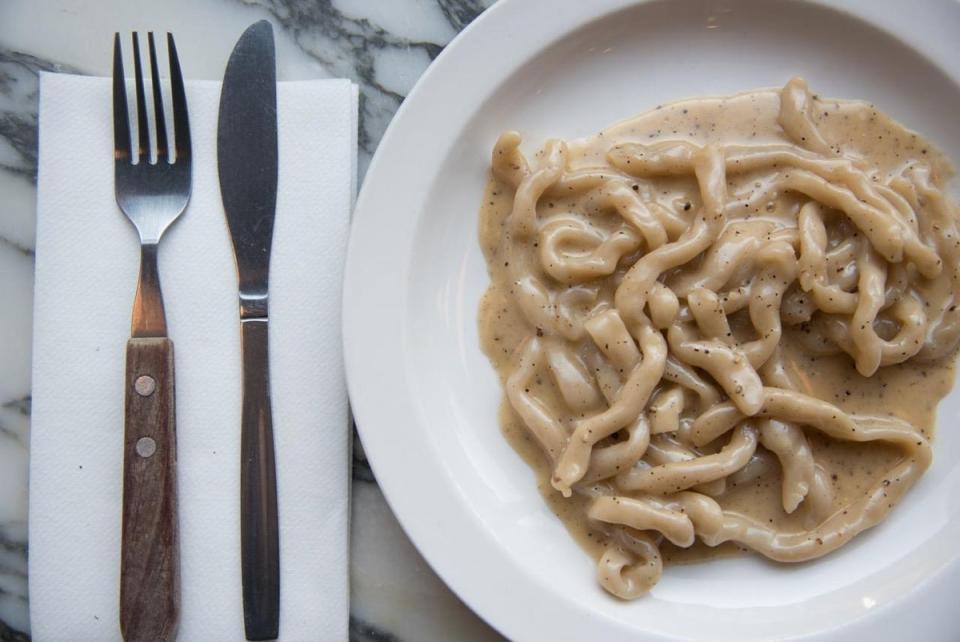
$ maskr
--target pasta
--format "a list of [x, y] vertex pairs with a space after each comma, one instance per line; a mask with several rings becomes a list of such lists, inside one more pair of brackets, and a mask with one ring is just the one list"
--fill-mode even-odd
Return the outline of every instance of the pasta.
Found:
[[684, 551], [728, 550], [733, 544], [785, 563], [821, 557], [881, 521], [930, 465], [934, 407], [952, 386], [953, 355], [960, 340], [960, 243], [958, 211], [943, 190], [952, 168], [932, 146], [865, 103], [821, 99], [796, 77], [779, 90], [763, 90], [726, 98], [697, 99], [664, 106], [579, 141], [552, 140], [528, 159], [516, 131], [500, 135], [492, 153], [492, 175], [481, 214], [480, 234], [492, 279], [479, 318], [484, 348], [501, 375], [505, 392], [504, 429], [514, 445], [541, 474], [541, 486], [549, 503], [597, 559], [597, 578], [604, 589], [625, 600], [641, 596], [657, 583], [665, 562], [684, 559]]

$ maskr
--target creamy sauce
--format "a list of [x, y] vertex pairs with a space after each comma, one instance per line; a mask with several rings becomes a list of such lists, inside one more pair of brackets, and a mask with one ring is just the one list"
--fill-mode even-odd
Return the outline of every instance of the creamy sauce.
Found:
[[[849, 161], [888, 202], [903, 208], [913, 188], [919, 241], [938, 249], [948, 274], [956, 264], [947, 233], [936, 227], [931, 209], [952, 169], [934, 146], [865, 103], [821, 99], [806, 92], [802, 81], [793, 81], [783, 90], [764, 90], [731, 97], [687, 100], [663, 106], [604, 130], [591, 138], [567, 143], [558, 165], [556, 147], [538, 151], [527, 169], [514, 144], [499, 142], [480, 213], [479, 236], [492, 281], [480, 305], [481, 344], [507, 389], [530, 353], [550, 362], [531, 365], [530, 375], [500, 407], [503, 435], [535, 472], [538, 487], [550, 507], [586, 551], [600, 562], [599, 579], [606, 589], [626, 599], [640, 595], [657, 580], [660, 561], [680, 563], [751, 548], [778, 559], [797, 561], [821, 555], [770, 539], [769, 545], [735, 535], [741, 522], [769, 526], [770, 535], [811, 533], [827, 552], [883, 517], [899, 496], [898, 484], [909, 486], [926, 465], [920, 455], [886, 440], [853, 441], [831, 437], [811, 424], [758, 408], [770, 385], [831, 403], [863, 426], [887, 417], [899, 419], [896, 430], [917, 430], [921, 449], [933, 435], [937, 403], [953, 386], [957, 279], [922, 269], [924, 250], [906, 250], [900, 267], [876, 257], [888, 251], [883, 238], [829, 196], [817, 198], [809, 188], [790, 183], [806, 167], [786, 167], [768, 150], [791, 145], [794, 164], [819, 163], [812, 171], [829, 174], [839, 161]], [[717, 395], [710, 407], [690, 388], [661, 377], [643, 399], [643, 415], [656, 425], [655, 405], [672, 388], [683, 401], [680, 430], [652, 436], [652, 443], [675, 443], [705, 459], [739, 438], [756, 445], [749, 463], [715, 481], [692, 487], [702, 495], [636, 491], [618, 465], [615, 475], [584, 481], [594, 469], [575, 465], [569, 442], [579, 440], [577, 430], [628, 394], [630, 370], [617, 362], [618, 354], [586, 321], [617, 309], [644, 356], [641, 363], [652, 362], [653, 346], [669, 343], [668, 354], [675, 359], [682, 331], [711, 341], [689, 353], [690, 365]], [[711, 145], [721, 145], [719, 170], [711, 169], [726, 184], [709, 188], [722, 196], [723, 230], [742, 229], [759, 240], [755, 248], [726, 262], [744, 263], [715, 285], [718, 293], [759, 287], [765, 273], [749, 257], [775, 241], [792, 248], [770, 296], [783, 319], [782, 336], [765, 347], [748, 306], [725, 315], [730, 329], [711, 338], [708, 329], [718, 316], [692, 317], [690, 297], [697, 294], [682, 284], [710, 261], [708, 249], [659, 273], [657, 284], [642, 291], [650, 305], [628, 314], [618, 297], [639, 259], [652, 252], [656, 234], [667, 231], [659, 246], [677, 244], [712, 206], [704, 159]], [[827, 314], [808, 302], [812, 292], [804, 283], [803, 235], [810, 211], [821, 218], [827, 241], [821, 251], [838, 253], [846, 240], [860, 248], [820, 281], [837, 287], [822, 296], [856, 297], [869, 269], [881, 270], [879, 297], [889, 299], [873, 313], [874, 336], [850, 330], [858, 312]], [[669, 503], [680, 496], [722, 508], [725, 525], [694, 521], [697, 543], [671, 543], [670, 527], [642, 529], [620, 509], [632, 497], [667, 521], [693, 513], [692, 503]], [[926, 333], [900, 356], [878, 342], [891, 340], [906, 323], [893, 317], [906, 290], [923, 300]], [[736, 432], [696, 445], [690, 442], [706, 412], [724, 405], [742, 417]], [[865, 495], [892, 482], [890, 506], [862, 509], [874, 516], [855, 525], [839, 515], [858, 508]], [[677, 161], [651, 160], [662, 142], [692, 144], [694, 170]], [[781, 461], [806, 460], [806, 480], [790, 482], [804, 498], [788, 500]], [[706, 345], [733, 346], [728, 369], [698, 352]], [[586, 454], [632, 439], [626, 425], [618, 425]], [[514, 219], [528, 201], [535, 209], [535, 229], [523, 231]], [[629, 212], [653, 212], [661, 224], [639, 230]], [[770, 160], [744, 172], [735, 167], [752, 154], [766, 153]], [[598, 268], [603, 243], [616, 248], [607, 268]], [[678, 291], [679, 309], [665, 295], [654, 304], [657, 288]], [[940, 223], [956, 220], [956, 209], [944, 199]], [[787, 434], [791, 445], [777, 454], [765, 447]], [[658, 463], [648, 447], [637, 465], [643, 471]], [[826, 487], [814, 492], [810, 454]], [[615, 184], [633, 191], [641, 205], [609, 188]], [[537, 173], [548, 173], [552, 163], [560, 169], [537, 188]], [[888, 479], [894, 470], [912, 470], [910, 480]], [[760, 416], [784, 422], [780, 433]], [[637, 570], [646, 555], [655, 571]], [[895, 273], [911, 286], [897, 291]], [[674, 144], [670, 151], [680, 159], [686, 149]], [[523, 190], [540, 191], [524, 202]], [[829, 327], [831, 320], [846, 320], [847, 325]], [[794, 114], [783, 103], [795, 100]], [[740, 241], [730, 235], [726, 248]], [[827, 530], [829, 518], [840, 526]]]

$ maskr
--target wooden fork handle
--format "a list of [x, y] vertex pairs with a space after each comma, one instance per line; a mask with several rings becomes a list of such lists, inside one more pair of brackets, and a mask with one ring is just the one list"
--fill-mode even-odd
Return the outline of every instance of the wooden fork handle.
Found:
[[166, 337], [131, 338], [127, 345], [121, 565], [120, 590], [120, 623], [122, 636], [126, 642], [175, 640], [180, 607], [176, 461], [175, 406], [173, 343]]

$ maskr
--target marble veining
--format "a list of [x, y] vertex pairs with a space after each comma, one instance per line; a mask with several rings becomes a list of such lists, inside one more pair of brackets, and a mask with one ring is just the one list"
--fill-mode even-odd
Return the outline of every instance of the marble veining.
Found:
[[[360, 170], [362, 174], [390, 120], [415, 80], [438, 54], [449, 39], [476, 17], [491, 2], [480, 0], [437, 0], [433, 2], [401, 2], [388, 10], [389, 3], [342, 0], [242, 0], [246, 3], [266, 8], [303, 51], [335, 76], [351, 78], [360, 85], [359, 123]], [[415, 23], [403, 13], [410, 10], [420, 21]], [[359, 13], [362, 8], [372, 13]]]
[[353, 482], [359, 482], [376, 483], [376, 479], [364, 453], [362, 443], [354, 425], [353, 432], [352, 465], [352, 478]]
[[37, 118], [38, 80], [40, 71], [71, 72], [69, 67], [24, 53], [0, 48], [0, 139], [4, 143], [0, 151], [0, 169], [23, 176], [35, 183], [37, 166]]
[[[5, 0], [0, 5], [0, 301], [0, 435], [0, 642], [29, 641], [27, 573], [27, 517], [30, 396], [30, 358], [37, 160], [39, 75], [42, 71], [110, 75], [110, 58], [90, 49], [92, 39], [108, 41], [113, 31], [149, 28], [155, 22], [176, 32], [188, 78], [216, 78], [238, 32], [235, 27], [266, 16], [276, 25], [281, 78], [335, 76], [353, 79], [360, 87], [359, 169], [361, 177], [388, 124], [414, 82], [450, 40], [494, 0], [173, 0], [161, 4], [142, 0], [107, 0], [96, 5], [65, 0]], [[358, 437], [354, 432], [350, 639], [357, 642], [402, 642], [408, 640], [492, 640], [500, 637], [462, 604], [431, 571], [403, 533], [382, 497]], [[186, 25], [195, 30], [197, 21], [203, 21], [203, 42], [190, 41]], [[184, 52], [201, 52], [206, 55], [187, 58]]]
[[360, 621], [355, 618], [351, 617], [349, 627], [349, 634], [351, 642], [399, 642], [399, 638], [390, 633], [377, 628], [367, 623]]
[[367, 154], [372, 154], [376, 144], [403, 98], [401, 94], [389, 88], [377, 72], [377, 60], [391, 51], [401, 49], [407, 54], [423, 52], [423, 68], [443, 49], [441, 44], [398, 36], [384, 29], [368, 18], [350, 17], [329, 0], [318, 2], [310, 0], [262, 0], [259, 4], [267, 8], [274, 16], [293, 36], [299, 46], [337, 76], [349, 77], [361, 83], [359, 145]]

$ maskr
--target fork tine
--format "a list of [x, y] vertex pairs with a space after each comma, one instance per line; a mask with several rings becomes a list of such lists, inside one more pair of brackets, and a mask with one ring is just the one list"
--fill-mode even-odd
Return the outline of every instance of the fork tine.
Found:
[[129, 161], [131, 156], [129, 118], [124, 73], [122, 59], [122, 50], [119, 32], [116, 32], [114, 42], [113, 83], [113, 111], [115, 159]]
[[172, 33], [167, 33], [170, 75], [172, 94], [172, 101], [175, 145], [177, 162], [190, 160], [191, 152], [191, 136], [183, 78], [174, 40]]
[[143, 75], [138, 37], [137, 33], [133, 32], [132, 36], [134, 55], [136, 90], [138, 133], [139, 146], [138, 153], [138, 162], [149, 162], [150, 158], [150, 146]]
[[165, 161], [167, 157], [167, 139], [166, 126], [158, 67], [154, 37], [153, 32], [148, 32], [149, 51], [151, 71], [156, 130], [157, 154], [158, 161]]

